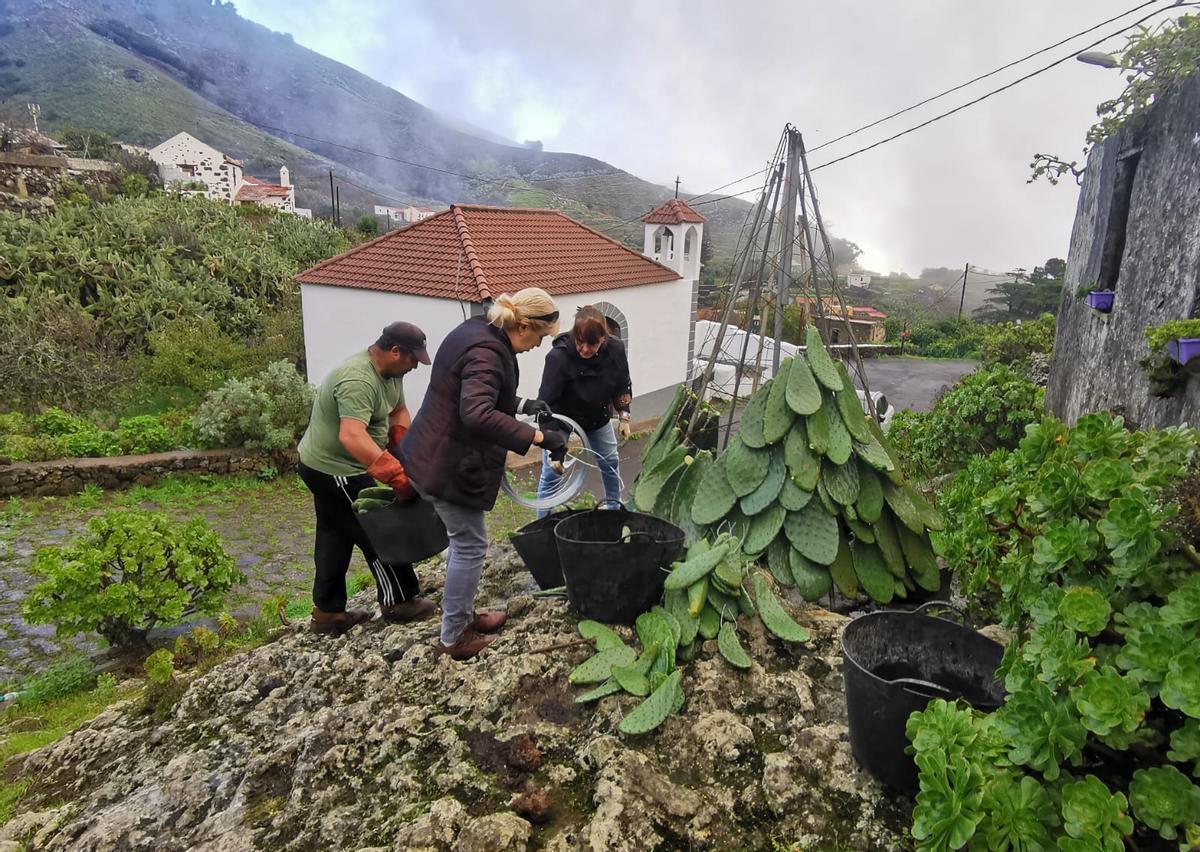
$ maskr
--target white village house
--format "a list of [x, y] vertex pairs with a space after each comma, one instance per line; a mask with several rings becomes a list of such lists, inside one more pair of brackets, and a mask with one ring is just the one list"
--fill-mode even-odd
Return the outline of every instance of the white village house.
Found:
[[414, 205], [410, 205], [402, 207], [395, 207], [380, 205], [374, 205], [374, 215], [387, 217], [390, 224], [413, 224], [435, 215], [439, 210], [432, 208]]
[[[148, 156], [158, 167], [160, 177], [166, 187], [184, 187], [195, 184], [203, 184], [202, 194], [211, 199], [231, 204], [253, 204], [270, 207], [306, 218], [311, 218], [311, 209], [297, 208], [295, 202], [295, 189], [286, 166], [280, 168], [280, 183], [274, 184], [244, 174], [243, 164], [184, 131], [150, 149]], [[200, 190], [189, 190], [200, 195]]]
[[[608, 317], [611, 330], [627, 343], [634, 394], [634, 418], [660, 414], [680, 383], [686, 380], [691, 356], [703, 218], [684, 203], [674, 199], [644, 218], [648, 250], [659, 245], [658, 260], [643, 255], [555, 210], [460, 205], [368, 242], [299, 274], [309, 381], [319, 384], [335, 365], [375, 340], [385, 324], [398, 320], [413, 322], [425, 331], [431, 355], [449, 332], [467, 317], [482, 314], [494, 296], [529, 286], [541, 286], [554, 297], [567, 331], [579, 306], [595, 305]], [[521, 396], [535, 396], [538, 390], [549, 342], [518, 357]], [[430, 368], [422, 367], [404, 379], [408, 407], [416, 413], [429, 382]]]

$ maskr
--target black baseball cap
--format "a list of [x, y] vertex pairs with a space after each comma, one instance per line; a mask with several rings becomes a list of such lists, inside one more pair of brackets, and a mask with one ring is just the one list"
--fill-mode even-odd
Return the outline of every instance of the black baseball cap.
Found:
[[392, 346], [396, 346], [411, 353], [422, 363], [426, 365], [432, 364], [426, 348], [426, 335], [419, 327], [410, 323], [398, 321], [387, 325], [383, 330], [381, 336]]

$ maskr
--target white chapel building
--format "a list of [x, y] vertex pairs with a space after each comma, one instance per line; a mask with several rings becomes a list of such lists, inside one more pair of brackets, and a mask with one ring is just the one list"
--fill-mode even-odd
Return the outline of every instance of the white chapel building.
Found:
[[[556, 210], [460, 205], [365, 243], [299, 274], [309, 381], [319, 384], [338, 363], [372, 343], [385, 325], [398, 319], [417, 324], [427, 335], [429, 352], [433, 355], [446, 335], [467, 317], [482, 314], [495, 296], [535, 285], [551, 293], [561, 313], [561, 330], [568, 331], [578, 307], [594, 304], [608, 319], [611, 332], [626, 341], [634, 393], [633, 412], [636, 419], [663, 412], [678, 385], [687, 379], [693, 342], [704, 218], [676, 198], [644, 217], [646, 251], [642, 254]], [[521, 396], [536, 396], [549, 341], [518, 357]], [[429, 368], [422, 366], [404, 378], [407, 405], [415, 415], [429, 382]]]

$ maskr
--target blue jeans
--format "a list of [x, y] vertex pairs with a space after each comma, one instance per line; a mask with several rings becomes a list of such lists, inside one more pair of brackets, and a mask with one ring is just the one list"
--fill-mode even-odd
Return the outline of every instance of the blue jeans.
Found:
[[475, 618], [474, 603], [488, 546], [484, 511], [456, 505], [429, 495], [419, 488], [415, 488], [422, 497], [432, 503], [447, 530], [449, 544], [445, 570], [446, 576], [442, 601], [443, 614], [440, 631], [440, 642], [446, 646], [452, 645]]
[[[621, 495], [622, 487], [619, 472], [619, 458], [616, 435], [610, 422], [601, 427], [585, 433], [592, 449], [596, 454], [596, 461], [600, 470], [605, 496], [600, 508], [619, 508], [621, 504]], [[539, 498], [549, 495], [561, 477], [550, 466], [548, 453], [543, 452], [543, 465], [538, 488]], [[548, 516], [550, 510], [538, 510], [537, 518]]]

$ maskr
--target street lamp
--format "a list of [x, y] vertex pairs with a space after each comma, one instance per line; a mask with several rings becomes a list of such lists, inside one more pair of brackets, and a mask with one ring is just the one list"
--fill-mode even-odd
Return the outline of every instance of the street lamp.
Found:
[[1087, 64], [1110, 69], [1119, 68], [1121, 64], [1119, 60], [1109, 53], [1101, 51], [1085, 51], [1074, 57], [1079, 61]]

